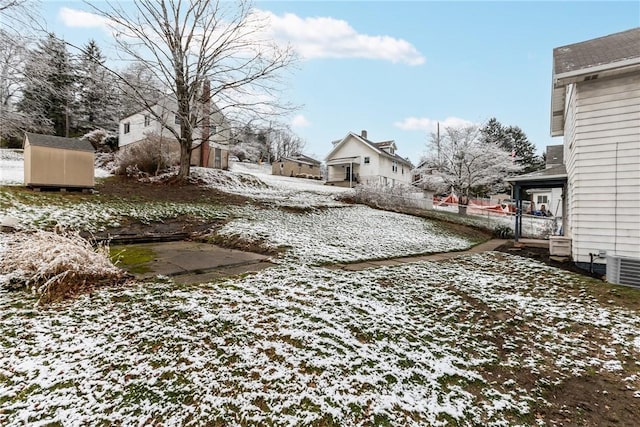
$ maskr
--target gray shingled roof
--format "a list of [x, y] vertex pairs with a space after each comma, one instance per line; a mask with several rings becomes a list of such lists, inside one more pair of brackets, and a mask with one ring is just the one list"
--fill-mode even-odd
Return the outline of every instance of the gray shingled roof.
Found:
[[546, 165], [549, 166], [556, 165], [560, 165], [564, 163], [563, 154], [564, 156], [564, 145], [553, 145], [547, 146], [546, 153]]
[[392, 140], [385, 141], [378, 143], [376, 143], [361, 136], [362, 135], [352, 134], [362, 140], [373, 148], [381, 152], [385, 156], [407, 165], [411, 168], [413, 168], [413, 164], [407, 159], [403, 158], [396, 154], [391, 154], [380, 148], [380, 145], [385, 145], [395, 142]]
[[555, 48], [553, 52], [554, 66], [554, 73], [557, 75], [568, 72], [585, 69], [597, 66], [609, 64], [621, 61], [640, 57], [640, 27], [629, 30], [582, 42]]
[[542, 181], [560, 178], [567, 178], [567, 173], [565, 165], [557, 165], [549, 168], [544, 169], [527, 174], [510, 177], [505, 179], [508, 182], [531, 181]]
[[90, 142], [74, 138], [68, 138], [49, 135], [30, 133], [25, 133], [31, 145], [36, 146], [46, 147], [79, 151], [88, 151], [93, 152], [95, 151]]

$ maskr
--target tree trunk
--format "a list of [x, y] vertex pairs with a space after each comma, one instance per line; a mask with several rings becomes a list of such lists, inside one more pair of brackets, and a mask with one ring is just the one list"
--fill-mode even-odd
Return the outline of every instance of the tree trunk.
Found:
[[183, 138], [180, 142], [180, 166], [179, 171], [177, 177], [176, 177], [178, 181], [186, 181], [190, 173], [191, 144], [186, 142]]

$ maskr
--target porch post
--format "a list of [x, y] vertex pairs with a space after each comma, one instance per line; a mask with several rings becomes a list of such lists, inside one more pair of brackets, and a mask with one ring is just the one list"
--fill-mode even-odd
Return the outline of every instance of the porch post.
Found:
[[350, 162], [349, 176], [350, 186], [349, 188], [352, 188], [352, 184], [353, 170], [353, 161]]

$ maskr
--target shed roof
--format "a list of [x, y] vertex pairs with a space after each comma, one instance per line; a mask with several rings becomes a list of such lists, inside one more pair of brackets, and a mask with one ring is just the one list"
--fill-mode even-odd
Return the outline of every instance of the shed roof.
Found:
[[85, 140], [81, 140], [76, 138], [68, 138], [49, 135], [30, 133], [25, 133], [25, 135], [31, 145], [45, 147], [78, 151], [87, 151], [94, 152], [95, 150], [91, 143]]

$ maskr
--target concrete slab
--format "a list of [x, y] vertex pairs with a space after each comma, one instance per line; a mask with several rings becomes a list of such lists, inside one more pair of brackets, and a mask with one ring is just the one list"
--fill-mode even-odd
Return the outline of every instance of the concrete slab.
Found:
[[358, 271], [369, 268], [374, 268], [382, 266], [392, 266], [402, 264], [413, 263], [423, 261], [442, 261], [451, 259], [460, 256], [475, 253], [480, 253], [494, 250], [508, 241], [501, 239], [493, 239], [473, 247], [468, 250], [413, 256], [394, 258], [386, 260], [374, 261], [366, 261], [344, 265], [342, 264], [337, 264], [333, 266], [325, 266], [328, 268], [336, 268], [348, 271]]
[[[212, 278], [230, 276], [265, 268], [274, 265], [269, 262], [267, 256], [255, 253], [225, 248], [201, 242], [183, 241], [176, 241], [172, 242], [160, 242], [126, 245], [128, 247], [144, 248], [153, 251], [155, 255], [153, 260], [137, 266], [143, 266], [149, 271], [135, 276], [144, 279], [161, 275], [173, 277], [180, 283], [192, 283], [203, 282]], [[181, 276], [185, 278], [177, 279]]]
[[399, 265], [404, 263], [403, 261], [399, 261], [395, 259], [389, 259], [387, 260], [369, 261], [369, 263], [375, 266], [390, 266]]

